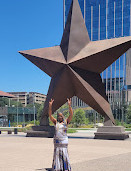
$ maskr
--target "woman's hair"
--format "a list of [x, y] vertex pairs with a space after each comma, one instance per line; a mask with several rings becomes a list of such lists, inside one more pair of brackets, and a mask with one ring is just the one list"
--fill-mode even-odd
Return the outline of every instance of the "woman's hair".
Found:
[[64, 115], [60, 112], [57, 112], [57, 120], [59, 123], [58, 116], [60, 114], [62, 114], [63, 120], [64, 121], [65, 120]]

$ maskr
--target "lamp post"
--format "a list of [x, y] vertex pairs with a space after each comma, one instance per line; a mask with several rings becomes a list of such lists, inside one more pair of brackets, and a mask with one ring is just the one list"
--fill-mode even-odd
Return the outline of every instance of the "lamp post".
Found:
[[18, 97], [20, 96], [17, 96], [17, 128], [18, 126]]
[[119, 119], [119, 112], [118, 114], [119, 110], [118, 111], [119, 107], [119, 102], [116, 102], [117, 106], [116, 107], [116, 119]]
[[24, 111], [24, 107], [23, 109], [23, 125], [25, 128], [25, 120]]
[[122, 125], [124, 125], [124, 107], [122, 105]]
[[9, 100], [9, 108], [10, 106], [10, 98], [8, 98]]
[[[8, 105], [5, 105], [7, 114], [7, 116], [4, 116], [3, 123], [2, 122], [3, 126], [7, 126], [9, 124], [7, 124], [9, 120], [8, 109]], [[7, 117], [7, 121], [6, 119]]]
[[96, 113], [94, 109], [94, 125], [96, 129]]
[[34, 126], [35, 124], [35, 104], [34, 106]]
[[116, 121], [117, 119], [117, 108], [116, 110]]
[[34, 114], [34, 126], [35, 124], [35, 94], [33, 94], [33, 102]]

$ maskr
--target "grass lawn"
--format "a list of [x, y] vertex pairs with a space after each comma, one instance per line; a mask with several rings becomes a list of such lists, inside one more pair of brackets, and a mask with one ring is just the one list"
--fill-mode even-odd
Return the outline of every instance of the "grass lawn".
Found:
[[126, 128], [125, 131], [131, 131], [131, 128]]
[[92, 130], [89, 128], [69, 128], [69, 129], [82, 130]]
[[70, 127], [67, 131], [67, 133], [76, 133], [78, 131], [75, 129], [70, 129]]
[[67, 134], [68, 133], [76, 133], [78, 129], [79, 130], [90, 130], [90, 128], [68, 128]]
[[[79, 130], [90, 130], [90, 128], [84, 128], [86, 129], [78, 128], [68, 128], [67, 134], [68, 133], [76, 133], [78, 129]], [[125, 128], [125, 131], [131, 131], [131, 128]]]

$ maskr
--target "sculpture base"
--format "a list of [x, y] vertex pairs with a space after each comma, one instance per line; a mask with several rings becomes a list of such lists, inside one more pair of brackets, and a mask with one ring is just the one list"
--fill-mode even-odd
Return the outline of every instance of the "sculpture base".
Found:
[[97, 132], [93, 134], [95, 134], [94, 140], [95, 139], [99, 139], [114, 140], [124, 140], [128, 138], [129, 138], [129, 134], [125, 132], [125, 130], [123, 126], [105, 126], [101, 127], [98, 127]]
[[26, 137], [40, 137], [53, 138], [55, 131], [55, 130], [54, 126], [32, 126], [32, 130], [27, 131]]

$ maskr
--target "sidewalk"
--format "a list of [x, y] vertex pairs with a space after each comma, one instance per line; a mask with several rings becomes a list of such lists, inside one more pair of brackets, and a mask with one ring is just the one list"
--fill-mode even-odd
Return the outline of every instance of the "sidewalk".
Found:
[[[72, 168], [72, 171], [127, 171], [131, 171], [131, 133], [129, 139], [125, 140], [101, 140], [93, 139], [93, 131], [84, 130], [79, 130], [79, 133], [69, 134], [69, 148], [68, 148], [70, 160]], [[53, 155], [53, 138], [39, 138], [25, 137], [26, 133], [20, 133], [17, 135], [12, 134], [11, 136], [6, 133], [2, 133], [0, 136], [0, 171], [42, 171], [49, 170], [46, 168], [51, 168], [52, 161]]]

